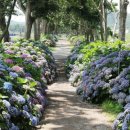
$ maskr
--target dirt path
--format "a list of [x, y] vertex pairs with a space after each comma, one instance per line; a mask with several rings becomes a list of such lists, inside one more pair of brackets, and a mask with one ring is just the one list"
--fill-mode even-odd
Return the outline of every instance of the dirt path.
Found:
[[41, 130], [111, 130], [111, 125], [108, 120], [102, 112], [103, 111], [96, 106], [88, 103], [88, 104], [80, 102], [78, 96], [75, 95], [75, 88], [71, 86], [69, 82], [66, 79], [64, 75], [64, 63], [67, 57], [70, 53], [71, 46], [70, 48], [69, 43], [64, 40], [60, 40], [57, 45], [57, 47], [55, 51], [54, 52], [54, 56], [58, 65], [58, 69], [59, 75], [58, 81], [50, 86], [49, 87], [48, 93], [49, 97], [49, 102], [50, 104], [45, 113], [45, 119], [42, 120], [38, 129]]

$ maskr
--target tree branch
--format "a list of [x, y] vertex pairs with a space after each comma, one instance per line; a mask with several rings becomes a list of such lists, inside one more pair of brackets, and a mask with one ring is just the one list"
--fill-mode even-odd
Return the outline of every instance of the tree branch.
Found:
[[26, 10], [26, 7], [23, 5], [22, 0], [17, 0], [17, 4], [18, 4], [20, 9], [21, 9], [24, 14], [25, 14]]

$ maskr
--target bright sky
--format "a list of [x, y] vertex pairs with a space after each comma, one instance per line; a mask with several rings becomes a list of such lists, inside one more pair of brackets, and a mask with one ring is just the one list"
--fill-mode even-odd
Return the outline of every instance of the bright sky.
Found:
[[20, 15], [15, 16], [17, 15], [13, 15], [12, 17], [12, 20], [18, 22], [24, 22], [25, 21], [25, 17], [21, 10], [17, 9], [15, 10], [18, 10], [18, 14]]
[[[21, 15], [15, 16], [12, 17], [12, 20], [15, 21], [20, 22], [24, 22], [25, 20], [25, 16], [21, 13], [23, 12], [19, 11]], [[130, 5], [129, 3], [128, 9], [128, 13], [130, 13]], [[119, 0], [112, 0], [115, 2], [119, 3]], [[129, 1], [130, 3], [130, 0]]]
[[[129, 3], [129, 5], [128, 5], [128, 13], [130, 13], [130, 3]], [[119, 6], [119, 0], [113, 0], [115, 2], [118, 3]], [[128, 0], [130, 2], [130, 0]], [[118, 6], [118, 7], [120, 7]], [[110, 0], [109, 0], [110, 1]]]

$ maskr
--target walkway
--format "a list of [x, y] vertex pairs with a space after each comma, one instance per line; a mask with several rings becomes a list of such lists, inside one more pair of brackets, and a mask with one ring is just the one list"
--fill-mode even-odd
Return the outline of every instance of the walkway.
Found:
[[38, 130], [111, 130], [111, 125], [112, 124], [108, 123], [108, 120], [102, 112], [103, 111], [96, 106], [88, 103], [88, 104], [80, 102], [78, 96], [75, 95], [75, 88], [70, 85], [70, 84], [65, 77], [64, 68], [64, 64], [67, 57], [70, 53], [71, 47], [70, 47], [68, 42], [64, 40], [60, 40], [57, 45], [56, 49], [54, 52], [54, 56], [58, 65], [58, 67], [59, 77], [57, 82], [49, 86], [48, 94], [49, 96], [49, 102], [50, 104], [45, 113], [45, 119], [42, 120], [40, 126], [38, 126]]

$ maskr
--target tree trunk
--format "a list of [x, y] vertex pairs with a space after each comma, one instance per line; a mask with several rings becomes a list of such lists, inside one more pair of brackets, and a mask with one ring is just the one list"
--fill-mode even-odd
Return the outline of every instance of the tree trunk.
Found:
[[34, 23], [34, 39], [37, 40], [35, 41], [40, 40], [40, 19], [36, 19]]
[[100, 14], [100, 25], [101, 37], [102, 42], [103, 41], [107, 41], [107, 9], [105, 9], [105, 0], [101, 0], [100, 7], [100, 11], [101, 9]]
[[90, 29], [90, 42], [94, 42], [94, 36], [93, 29]]
[[42, 18], [41, 25], [41, 33], [45, 34], [46, 32], [47, 21], [43, 19]]
[[104, 19], [105, 17], [104, 22], [104, 40], [107, 41], [108, 40], [108, 36], [107, 23], [107, 8], [106, 10], [104, 6]]
[[[3, 34], [4, 30], [5, 32], [6, 26], [6, 21], [4, 15], [2, 18], [0, 15], [0, 28]], [[4, 36], [4, 42], [9, 42], [10, 40], [9, 35], [9, 31], [7, 30], [6, 34]]]
[[35, 20], [33, 25], [34, 27], [34, 39], [36, 42], [37, 38], [37, 27], [36, 20]]
[[125, 35], [126, 29], [126, 25], [127, 11], [127, 7], [129, 3], [129, 1], [127, 0], [120, 0], [120, 10], [119, 23], [119, 39], [123, 41], [125, 41]]
[[9, 33], [8, 29], [11, 21], [13, 10], [14, 12], [14, 8], [17, 0], [14, 0], [12, 5], [8, 19], [7, 24], [6, 24], [5, 20], [6, 22], [5, 17], [5, 15], [4, 14], [0, 15], [5, 18], [2, 19], [5, 21], [3, 21], [5, 25], [4, 24], [5, 27], [3, 31], [1, 36], [0, 37], [0, 42], [2, 42], [3, 37], [6, 42], [6, 40], [9, 41]]
[[46, 26], [45, 33], [45, 34], [49, 34], [49, 21]]
[[25, 16], [25, 22], [26, 20], [25, 24], [26, 22], [25, 26], [26, 24], [25, 31], [25, 39], [30, 39], [31, 35], [32, 26], [34, 21], [34, 20], [31, 15], [31, 9], [30, 0], [27, 1]]

